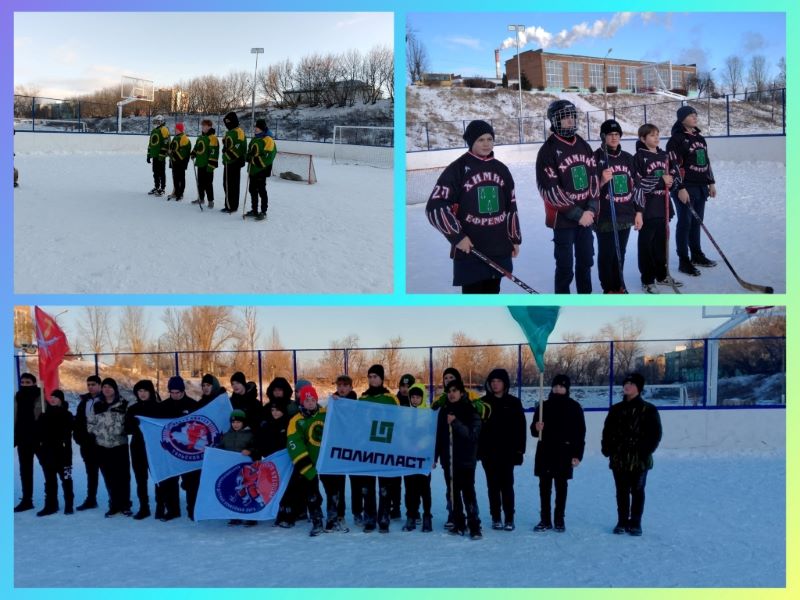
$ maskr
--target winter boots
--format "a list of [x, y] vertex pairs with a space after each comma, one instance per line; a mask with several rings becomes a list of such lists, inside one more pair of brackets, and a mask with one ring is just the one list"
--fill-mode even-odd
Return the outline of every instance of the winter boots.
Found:
[[309, 536], [314, 537], [318, 536], [324, 532], [323, 523], [321, 518], [315, 518], [312, 523], [312, 528], [310, 531]]
[[660, 294], [660, 290], [657, 287], [655, 283], [650, 283], [648, 284], [643, 284], [642, 287], [643, 292], [649, 294]]
[[36, 513], [36, 517], [41, 517], [51, 515], [56, 513], [59, 511], [59, 507], [57, 503], [47, 503], [46, 501], [45, 507], [41, 510]]
[[514, 520], [507, 520], [503, 528], [506, 531], [514, 531], [515, 529], [515, 525], [513, 521]]
[[642, 530], [640, 521], [636, 520], [631, 520], [628, 526], [627, 530], [629, 535], [638, 537], [642, 535]]
[[148, 505], [142, 505], [137, 513], [133, 516], [134, 520], [142, 520], [151, 516], [151, 513]]
[[402, 531], [414, 531], [416, 528], [416, 519], [412, 517], [408, 517], [405, 524], [402, 528]]
[[558, 516], [554, 518], [554, 530], [557, 532], [564, 532], [565, 530], [565, 522], [563, 516], [558, 518]]
[[77, 506], [76, 509], [78, 511], [83, 511], [98, 508], [98, 504], [94, 498], [86, 498], [83, 503]]
[[693, 256], [691, 260], [692, 265], [708, 268], [715, 267], [718, 262], [711, 260], [703, 254]]
[[501, 530], [503, 529], [503, 525], [502, 521], [498, 518], [499, 519], [493, 519], [492, 522], [492, 529], [495, 530]]
[[22, 512], [33, 509], [34, 506], [31, 500], [27, 499], [22, 499], [14, 508], [14, 513]]
[[620, 535], [626, 533], [628, 528], [626, 520], [619, 520], [615, 526], [613, 530], [613, 534]]
[[693, 262], [687, 258], [679, 258], [679, 271], [688, 275], [693, 276], [700, 276], [700, 271], [694, 266]]
[[424, 514], [422, 520], [422, 532], [432, 532], [432, 515], [428, 514]]
[[325, 533], [335, 533], [333, 532], [345, 533], [349, 532], [349, 528], [343, 518], [334, 518], [336, 519], [328, 520], [325, 526]]
[[534, 532], [541, 532], [553, 529], [552, 521], [548, 518], [542, 518], [539, 522], [534, 528]]

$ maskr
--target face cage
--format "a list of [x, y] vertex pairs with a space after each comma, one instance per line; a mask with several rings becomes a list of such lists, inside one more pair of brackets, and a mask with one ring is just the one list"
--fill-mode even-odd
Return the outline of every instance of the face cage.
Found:
[[[579, 116], [575, 108], [571, 107], [565, 107], [555, 112], [551, 118], [551, 125], [554, 132], [558, 135], [564, 137], [572, 137], [577, 133], [579, 121]], [[562, 118], [572, 116], [574, 120], [574, 126], [570, 128], [565, 128], [561, 126]]]

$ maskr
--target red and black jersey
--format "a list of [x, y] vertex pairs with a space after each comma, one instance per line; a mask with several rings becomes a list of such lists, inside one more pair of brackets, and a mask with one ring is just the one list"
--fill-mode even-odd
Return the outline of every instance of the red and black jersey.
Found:
[[468, 236], [477, 249], [489, 255], [511, 255], [512, 245], [521, 243], [521, 239], [513, 179], [508, 168], [492, 154], [484, 160], [468, 151], [447, 167], [440, 176], [427, 203], [426, 210], [429, 222], [446, 237], [453, 246]]
[[[613, 193], [614, 203], [617, 223], [619, 228], [629, 228], [633, 223], [636, 210], [633, 202], [635, 185], [634, 180], [634, 160], [632, 155], [624, 150], [619, 145], [614, 151], [601, 147], [595, 151], [594, 156], [597, 166], [597, 173], [598, 181], [602, 180], [602, 173], [605, 169], [610, 167], [613, 172], [612, 179], [601, 187], [597, 216], [595, 221], [597, 230], [602, 231], [612, 231], [612, 219], [610, 211], [610, 192]], [[608, 165], [606, 161], [606, 149], [607, 151]]]
[[[668, 172], [673, 178], [673, 184], [670, 190], [676, 192], [681, 184], [680, 172], [675, 158], [659, 147], [656, 151], [651, 151], [639, 140], [636, 145], [637, 152], [634, 158], [634, 178], [635, 184], [634, 199], [637, 212], [642, 212], [645, 220], [655, 218], [665, 218], [667, 207], [665, 196], [666, 188], [663, 175]], [[670, 218], [675, 214], [670, 201], [668, 205]]]
[[536, 176], [538, 189], [545, 205], [546, 225], [551, 228], [560, 228], [577, 227], [579, 219], [586, 210], [597, 213], [597, 203], [599, 196], [599, 181], [597, 177], [595, 157], [589, 144], [578, 135], [568, 140], [553, 133], [543, 144], [538, 153], [536, 164]]
[[700, 130], [696, 128], [690, 133], [679, 123], [675, 123], [671, 132], [671, 137], [666, 146], [666, 150], [674, 155], [680, 168], [682, 182], [680, 189], [688, 185], [707, 185], [715, 183], [708, 153], [708, 148], [705, 138], [700, 134]]

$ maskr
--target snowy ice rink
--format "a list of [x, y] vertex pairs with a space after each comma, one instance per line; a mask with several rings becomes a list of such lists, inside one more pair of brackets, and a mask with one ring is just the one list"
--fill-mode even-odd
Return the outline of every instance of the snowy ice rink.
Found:
[[[189, 202], [197, 197], [192, 167], [187, 172], [187, 188], [183, 201], [177, 202], [146, 195], [153, 186], [151, 166], [145, 162], [147, 137], [91, 134], [21, 133], [15, 136], [15, 166], [20, 170], [20, 186], [14, 193], [14, 280], [16, 293], [168, 293], [172, 294], [333, 293], [391, 293], [392, 285], [393, 170], [363, 166], [331, 164], [329, 145], [278, 141], [278, 150], [313, 153], [318, 183], [314, 185], [271, 177], [268, 182], [269, 208], [267, 222], [243, 221], [239, 215], [223, 215], [222, 165], [215, 173], [215, 209], [202, 212]], [[171, 191], [171, 171], [167, 168], [167, 192]], [[242, 196], [247, 172], [242, 171]]]
[[[359, 530], [308, 538], [309, 524], [301, 522], [292, 530], [273, 528], [268, 521], [252, 529], [230, 528], [220, 521], [193, 523], [184, 518], [167, 523], [103, 517], [104, 509], [37, 519], [33, 511], [14, 515], [14, 584], [19, 587], [634, 587], [784, 587], [786, 569], [785, 410], [661, 411], [665, 435], [648, 478], [643, 538], [611, 535], [616, 516], [612, 476], [598, 446], [605, 412], [587, 412], [587, 456], [570, 483], [565, 533], [532, 533], [538, 518], [538, 482], [532, 475], [534, 444], [530, 437], [524, 464], [516, 470], [517, 529], [513, 532], [493, 531], [487, 526], [488, 512], [484, 473], [479, 465], [475, 480], [484, 528], [483, 541], [452, 537], [443, 531], [445, 490], [440, 468], [432, 476], [434, 533], [401, 532], [402, 521], [393, 521], [390, 535], [364, 534]], [[74, 452], [77, 502], [84, 500], [85, 476], [77, 448]], [[43, 565], [30, 557], [39, 556], [44, 548], [57, 549], [58, 559]], [[42, 477], [36, 465], [34, 504], [42, 506]], [[97, 557], [109, 557], [99, 574]], [[14, 494], [19, 497], [19, 477], [15, 471]], [[107, 502], [101, 484], [101, 508]]]
[[[786, 204], [786, 163], [770, 160], [746, 163], [735, 160], [716, 160], [714, 164], [718, 198], [708, 200], [704, 222], [741, 278], [752, 283], [774, 287], [775, 293], [785, 292]], [[499, 147], [498, 157], [506, 162], [501, 152], [521, 152], [527, 148], [527, 161], [507, 162], [514, 179], [523, 241], [519, 256], [514, 262], [514, 274], [540, 293], [552, 293], [555, 264], [553, 256], [552, 231], [544, 226], [544, 208], [535, 183], [535, 156], [539, 146]], [[437, 172], [427, 172], [408, 178], [407, 235], [407, 292], [412, 293], [455, 293], [461, 290], [452, 286], [452, 262], [449, 257], [449, 243], [427, 221], [424, 202], [436, 181]], [[670, 247], [670, 269], [673, 276], [684, 283], [681, 293], [750, 293], [740, 287], [705, 234], [701, 231], [701, 242], [705, 254], [719, 263], [715, 268], [701, 270], [702, 276], [692, 277], [678, 272], [678, 262], [674, 242], [676, 219], [671, 220]], [[629, 292], [642, 293], [637, 262], [637, 233], [632, 231], [628, 242], [624, 273]], [[502, 293], [526, 293], [507, 278], [501, 284]], [[597, 255], [592, 269], [593, 293], [602, 293], [597, 272]], [[433, 151], [429, 160], [443, 162]], [[662, 293], [673, 293], [671, 288], [662, 288]]]

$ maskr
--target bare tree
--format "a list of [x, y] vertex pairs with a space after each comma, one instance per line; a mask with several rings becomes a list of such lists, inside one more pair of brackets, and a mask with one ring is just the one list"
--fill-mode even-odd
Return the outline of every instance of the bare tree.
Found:
[[762, 55], [754, 55], [751, 59], [748, 71], [749, 84], [754, 87], [756, 91], [760, 93], [767, 88], [769, 79], [768, 74], [769, 69], [767, 65], [766, 58]]
[[148, 334], [149, 320], [143, 306], [125, 306], [122, 311], [119, 328], [119, 340], [120, 350], [127, 351], [133, 353], [129, 360], [135, 373], [139, 373], [146, 358], [141, 355], [148, 350], [149, 343]]
[[419, 39], [416, 32], [410, 27], [407, 27], [406, 34], [406, 57], [409, 80], [412, 84], [417, 81], [421, 80], [423, 73], [428, 71], [429, 60], [426, 48]]
[[110, 308], [101, 306], [89, 307], [83, 307], [83, 318], [79, 321], [77, 326], [79, 335], [83, 337], [85, 345], [95, 354], [100, 354], [107, 349], [110, 343]]
[[643, 354], [643, 345], [639, 342], [644, 328], [644, 322], [640, 319], [636, 319], [629, 317], [624, 317], [611, 324], [607, 324], [600, 329], [599, 336], [605, 340], [610, 340], [614, 342], [614, 363], [615, 379], [621, 382], [625, 375], [634, 370], [636, 359]]
[[743, 63], [741, 57], [734, 55], [730, 55], [725, 61], [725, 69], [722, 74], [723, 80], [727, 86], [731, 94], [735, 95], [742, 86], [743, 76]]
[[185, 309], [167, 308], [162, 319], [168, 330], [163, 337], [165, 344], [171, 345], [173, 350], [194, 350], [199, 352], [188, 354], [184, 359], [184, 364], [193, 372], [215, 372], [213, 367], [216, 363], [216, 354], [227, 347], [235, 339], [236, 323], [231, 306], [194, 306]]
[[774, 82], [774, 86], [777, 88], [786, 88], [786, 64], [785, 57], [781, 57], [778, 62], [778, 74]]

